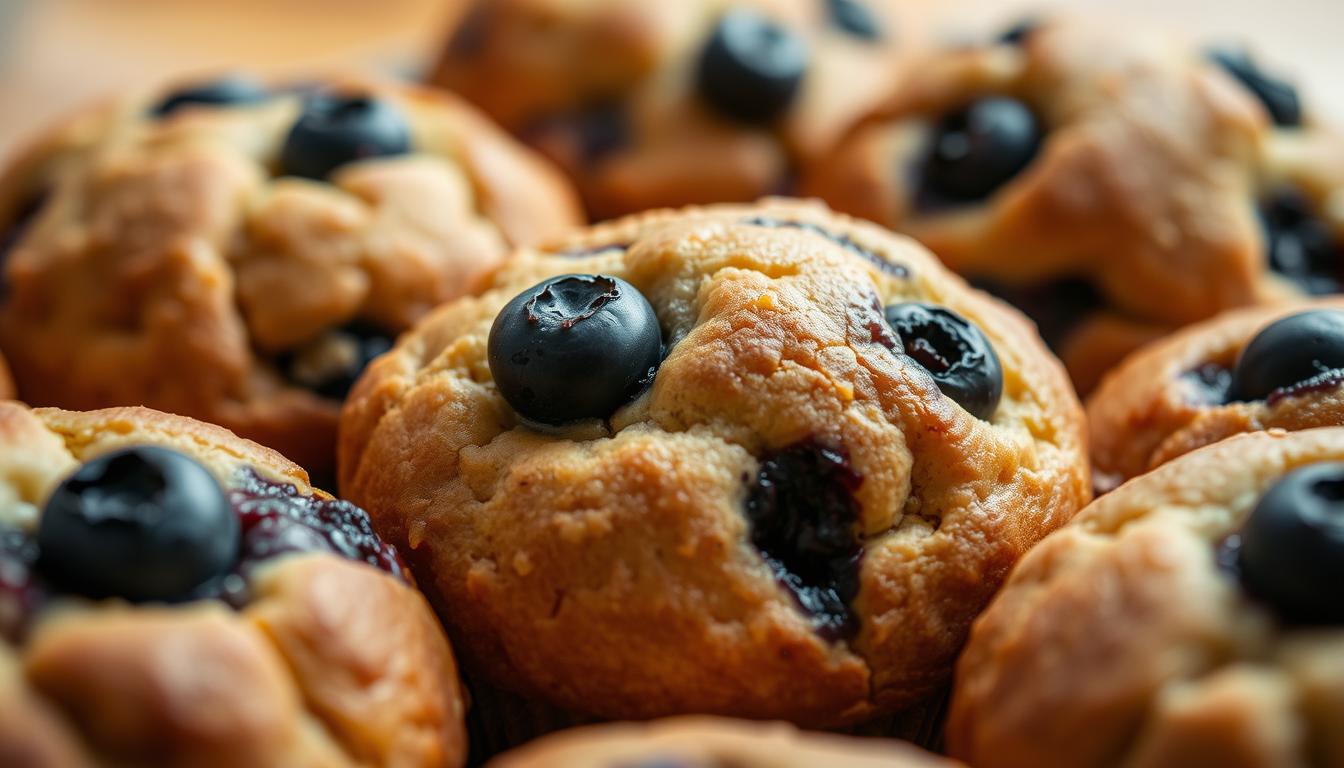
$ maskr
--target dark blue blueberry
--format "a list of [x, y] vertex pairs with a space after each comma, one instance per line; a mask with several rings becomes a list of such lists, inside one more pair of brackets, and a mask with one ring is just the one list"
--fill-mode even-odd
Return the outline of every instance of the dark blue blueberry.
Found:
[[859, 588], [859, 569], [863, 551], [857, 528], [859, 511], [853, 495], [863, 480], [851, 470], [846, 454], [807, 439], [764, 458], [748, 494], [745, 509], [751, 528], [752, 541], [776, 576], [811, 617], [820, 634], [828, 639], [850, 638], [858, 631], [858, 620], [851, 607]]
[[118, 597], [133, 601], [175, 601], [189, 598], [199, 588], [226, 573], [234, 563], [239, 551], [239, 524], [224, 492], [209, 470], [183, 454], [163, 448], [146, 446], [121, 450], [89, 460], [56, 488], [47, 502], [37, 530], [40, 569], [52, 581], [73, 592], [96, 598]]
[[1262, 102], [1275, 124], [1282, 127], [1299, 127], [1302, 123], [1302, 109], [1298, 95], [1293, 85], [1262, 70], [1247, 51], [1242, 50], [1216, 49], [1209, 52], [1209, 58], [1239, 81]]
[[662, 359], [662, 339], [658, 320], [648, 300], [631, 284], [618, 278], [599, 275], [564, 275], [541, 282], [516, 296], [503, 308], [493, 323], [488, 340], [488, 362], [499, 392], [520, 415], [535, 422], [554, 425], [589, 418], [605, 418], [648, 388]]
[[851, 35], [864, 40], [875, 41], [880, 40], [883, 36], [879, 22], [870, 9], [862, 0], [826, 0], [830, 17], [835, 26]]
[[334, 170], [350, 162], [369, 158], [407, 154], [411, 149], [410, 128], [404, 115], [396, 106], [386, 101], [365, 94], [317, 93], [306, 98], [302, 113], [288, 135], [281, 152], [280, 167], [283, 174], [319, 180], [324, 179]]
[[791, 228], [813, 233], [839, 245], [871, 262], [884, 272], [902, 278], [909, 276], [909, 270], [905, 266], [888, 260], [878, 253], [858, 243], [847, 235], [834, 232], [814, 223], [760, 216], [751, 216], [740, 221], [744, 224], [768, 228]]
[[721, 114], [747, 123], [764, 123], [774, 120], [787, 109], [797, 94], [809, 64], [810, 55], [806, 43], [794, 32], [752, 9], [736, 8], [725, 13], [715, 27], [702, 52], [697, 71], [697, 87], [702, 98]]
[[1001, 32], [994, 40], [998, 43], [1004, 45], [1021, 46], [1042, 24], [1041, 19], [1034, 17], [1028, 17], [1020, 20]]
[[885, 318], [901, 341], [903, 351], [929, 373], [942, 392], [974, 416], [987, 421], [992, 416], [1002, 395], [1003, 375], [1001, 364], [990, 342], [981, 330], [960, 316], [944, 308], [914, 302], [890, 305], [885, 308]]
[[1310, 465], [1290, 472], [1267, 491], [1249, 516], [1241, 532], [1237, 566], [1247, 591], [1270, 605], [1285, 620], [1296, 623], [1325, 624], [1344, 624], [1344, 597], [1339, 590], [1344, 583], [1344, 463], [1333, 462]]
[[1309, 294], [1322, 295], [1340, 292], [1344, 276], [1344, 246], [1326, 224], [1316, 214], [1310, 201], [1299, 192], [1289, 189], [1280, 191], [1262, 203], [1259, 213], [1270, 268], [1294, 283]]
[[155, 116], [162, 117], [168, 115], [181, 107], [190, 105], [222, 106], [260, 103], [270, 98], [267, 89], [259, 82], [249, 77], [238, 75], [231, 75], [214, 81], [187, 86], [166, 96], [152, 111]]
[[952, 204], [985, 199], [1030, 164], [1039, 151], [1042, 140], [1042, 129], [1031, 109], [1018, 100], [1004, 97], [988, 97], [975, 102], [961, 110], [944, 117], [935, 128], [923, 170], [926, 204], [942, 201]]
[[288, 380], [323, 397], [334, 400], [344, 400], [366, 367], [376, 358], [389, 351], [394, 346], [394, 337], [385, 330], [364, 321], [355, 321], [340, 328], [331, 330], [307, 347], [281, 356], [278, 364]]
[[1259, 332], [1243, 349], [1237, 361], [1232, 375], [1231, 396], [1237, 400], [1248, 401], [1265, 399], [1277, 390], [1289, 388], [1325, 374], [1332, 374], [1344, 367], [1344, 311], [1321, 309], [1304, 312], [1275, 321]]

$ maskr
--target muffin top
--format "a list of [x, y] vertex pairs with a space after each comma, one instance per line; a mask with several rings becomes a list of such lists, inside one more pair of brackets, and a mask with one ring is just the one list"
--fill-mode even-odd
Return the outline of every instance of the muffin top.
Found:
[[1344, 396], [1339, 392], [1344, 370], [1344, 299], [1330, 298], [1235, 310], [1187, 328], [1138, 351], [1113, 370], [1086, 401], [1096, 487], [1105, 490], [1184, 453], [1239, 433], [1272, 428], [1291, 430], [1344, 425]]
[[0, 176], [0, 231], [6, 231], [0, 333], [22, 397], [35, 404], [84, 409], [137, 403], [203, 418], [280, 449], [318, 472], [330, 471], [339, 402], [363, 365], [431, 306], [472, 290], [514, 245], [558, 232], [579, 218], [567, 185], [547, 166], [449, 94], [346, 78], [295, 88], [267, 88], [239, 76], [171, 91], [148, 91], [89, 110], [36, 139]]
[[5, 744], [45, 765], [385, 765], [456, 766], [465, 758], [464, 706], [451, 652], [427, 604], [408, 584], [396, 551], [376, 538], [363, 511], [309, 486], [306, 473], [275, 453], [212, 425], [137, 407], [79, 413], [0, 403], [0, 710]]
[[470, 98], [517, 135], [558, 161], [576, 181], [595, 220], [662, 206], [749, 200], [790, 191], [798, 164], [825, 151], [886, 93], [915, 37], [912, 26], [898, 22], [895, 6], [887, 0], [689, 0], [675, 3], [605, 0], [578, 3], [549, 0], [478, 0], [460, 18], [431, 79]]
[[924, 52], [915, 65], [921, 75], [896, 88], [880, 115], [846, 139], [836, 152], [804, 170], [802, 188], [841, 210], [911, 233], [955, 270], [1003, 296], [1034, 317], [1083, 390], [1093, 387], [1103, 371], [1145, 340], [1226, 309], [1294, 293], [1335, 291], [1344, 241], [1344, 221], [1335, 198], [1344, 187], [1344, 140], [1315, 120], [1293, 89], [1241, 53], [1201, 51], [1178, 37], [1113, 19], [1058, 16], [1022, 26], [986, 45]]
[[369, 511], [377, 529], [399, 548], [475, 668], [493, 680], [572, 708], [612, 718], [696, 711], [830, 723], [857, 720], [913, 700], [944, 677], [969, 623], [1022, 550], [1067, 519], [1089, 496], [1079, 409], [1062, 371], [1023, 319], [1006, 306], [968, 288], [912, 242], [807, 203], [771, 201], [649, 213], [599, 226], [544, 247], [516, 252], [484, 293], [437, 309], [366, 373], [348, 400], [342, 423], [341, 488]]
[[986, 767], [1035, 766], [1337, 765], [1344, 760], [1344, 741], [1337, 726], [1344, 714], [1344, 618], [1337, 587], [1344, 582], [1344, 428], [1332, 427], [1290, 433], [1277, 430], [1237, 436], [1181, 456], [1101, 497], [1025, 556], [992, 604], [978, 621], [959, 663], [947, 729], [948, 750], [954, 757]]

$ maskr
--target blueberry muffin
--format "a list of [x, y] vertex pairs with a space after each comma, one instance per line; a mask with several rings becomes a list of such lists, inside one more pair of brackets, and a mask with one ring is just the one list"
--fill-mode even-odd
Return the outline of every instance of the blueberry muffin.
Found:
[[1143, 348], [1111, 372], [1086, 402], [1096, 487], [1107, 489], [1186, 452], [1239, 433], [1272, 428], [1295, 430], [1344, 424], [1344, 299], [1334, 298], [1231, 311]]
[[1200, 51], [1182, 40], [1110, 20], [1061, 17], [1016, 27], [989, 44], [926, 54], [876, 118], [851, 134], [831, 156], [804, 170], [802, 188], [841, 210], [916, 236], [955, 270], [1031, 314], [1084, 393], [1129, 351], [1172, 330], [1224, 310], [1277, 296], [1338, 290], [1344, 273], [1344, 197], [1344, 140], [1315, 124], [1290, 85], [1261, 70], [1245, 53]]
[[563, 230], [579, 217], [571, 192], [555, 171], [450, 95], [349, 79], [282, 91], [235, 76], [166, 93], [143, 93], [79, 115], [23, 151], [0, 177], [0, 256], [3, 260], [0, 342], [14, 371], [20, 396], [32, 404], [78, 409], [142, 404], [215, 422], [279, 450], [321, 475], [331, 473], [340, 403], [362, 366], [433, 305], [474, 290], [513, 246]]
[[0, 402], [0, 764], [30, 766], [460, 766], [465, 752], [462, 702], [452, 654], [427, 604], [413, 588], [394, 549], [377, 539], [363, 511], [309, 486], [305, 472], [275, 453], [211, 425], [136, 407], [84, 412], [36, 409]]
[[369, 511], [377, 530], [401, 549], [474, 675], [557, 706], [609, 719], [709, 712], [827, 726], [860, 721], [911, 703], [945, 679], [972, 619], [1022, 552], [1081, 508], [1089, 496], [1081, 410], [1063, 372], [1024, 319], [1005, 305], [969, 288], [912, 242], [810, 203], [772, 202], [646, 213], [595, 227], [547, 246], [515, 252], [480, 298], [461, 299], [437, 309], [364, 373], [342, 414], [341, 488]]
[[518, 136], [556, 160], [575, 180], [595, 220], [665, 206], [750, 200], [791, 190], [798, 166], [828, 150], [849, 127], [871, 109], [899, 75], [912, 35], [908, 25], [898, 25], [890, 0], [685, 0], [669, 4], [638, 0], [477, 0], [459, 21], [431, 78], [471, 99]]
[[952, 762], [924, 752], [902, 742], [802, 732], [785, 723], [755, 723], [705, 717], [686, 717], [641, 724], [627, 723], [575, 729], [537, 741], [491, 761], [488, 768], [725, 768], [813, 768], [820, 766], [839, 768], [903, 768], [953, 766]]
[[1027, 554], [974, 629], [960, 664], [946, 731], [951, 755], [984, 768], [1070, 766], [1339, 766], [1344, 759], [1344, 606], [1338, 590], [1344, 579], [1344, 428], [1330, 427], [1289, 433], [1277, 430], [1237, 436], [1182, 456], [1102, 497]]

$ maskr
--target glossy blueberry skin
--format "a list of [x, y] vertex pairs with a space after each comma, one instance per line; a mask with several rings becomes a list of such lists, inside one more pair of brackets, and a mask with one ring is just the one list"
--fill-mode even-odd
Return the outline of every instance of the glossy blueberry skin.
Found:
[[1310, 294], [1321, 295], [1340, 292], [1344, 275], [1344, 244], [1338, 242], [1334, 232], [1317, 214], [1311, 201], [1298, 190], [1284, 188], [1261, 203], [1259, 213], [1270, 268]]
[[220, 484], [204, 466], [180, 453], [160, 447], [142, 446], [117, 451], [90, 460], [59, 485], [48, 500], [38, 526], [39, 570], [68, 591], [94, 598], [117, 597], [132, 601], [173, 601], [189, 599], [198, 588], [228, 572], [238, 555], [240, 543], [239, 522]]
[[652, 306], [636, 287], [618, 277], [572, 274], [551, 278], [520, 293], [503, 308], [493, 323], [488, 340], [488, 362], [501, 396], [525, 419], [543, 424], [556, 425], [588, 418], [606, 418], [649, 386], [662, 358], [661, 330]]
[[983, 420], [990, 420], [1001, 398], [1003, 385], [1002, 365], [990, 342], [981, 330], [960, 316], [944, 308], [913, 302], [886, 306], [884, 317], [900, 339], [904, 352], [928, 372], [942, 392], [974, 416]]
[[945, 116], [935, 128], [924, 169], [924, 184], [931, 195], [954, 203], [976, 201], [986, 198], [1030, 164], [1038, 153], [1042, 139], [1042, 128], [1032, 111], [1020, 101], [1004, 97], [988, 97], [972, 103], [962, 110]]
[[1233, 371], [1230, 396], [1235, 400], [1248, 401], [1264, 399], [1276, 390], [1293, 386], [1330, 371], [1344, 367], [1344, 311], [1321, 309], [1304, 312], [1275, 321], [1259, 332], [1242, 350]]
[[1344, 623], [1344, 597], [1339, 590], [1344, 581], [1344, 463], [1332, 462], [1309, 465], [1287, 474], [1265, 493], [1245, 523], [1240, 535], [1239, 568], [1247, 591], [1272, 606], [1281, 617], [1291, 622], [1338, 624]]
[[369, 158], [405, 154], [411, 151], [410, 127], [403, 113], [393, 104], [368, 95], [331, 93], [324, 92], [310, 95], [305, 101], [303, 112], [292, 127], [281, 152], [280, 167], [283, 174], [319, 180], [327, 178], [332, 171], [350, 162]]
[[1265, 107], [1275, 125], [1282, 127], [1299, 127], [1302, 123], [1302, 108], [1296, 89], [1288, 82], [1264, 72], [1247, 52], [1227, 49], [1216, 49], [1209, 52], [1209, 58], [1240, 82], [1257, 97]]
[[861, 0], [825, 0], [832, 21], [836, 27], [853, 36], [862, 40], [875, 41], [881, 40], [883, 36], [879, 23], [869, 7]]
[[168, 95], [151, 111], [157, 117], [167, 116], [183, 106], [192, 105], [219, 106], [239, 105], [260, 103], [268, 99], [270, 94], [264, 86], [252, 78], [239, 75], [231, 75], [209, 82], [199, 83], [184, 87]]
[[809, 65], [810, 53], [805, 42], [791, 30], [751, 9], [737, 8], [725, 13], [712, 32], [701, 54], [697, 74], [697, 89], [702, 98], [720, 114], [746, 123], [766, 123], [780, 116], [794, 100]]

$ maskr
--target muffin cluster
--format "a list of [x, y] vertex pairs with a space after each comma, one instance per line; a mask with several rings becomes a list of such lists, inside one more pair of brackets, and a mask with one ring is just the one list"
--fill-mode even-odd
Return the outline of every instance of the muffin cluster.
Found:
[[0, 766], [74, 767], [677, 768], [966, 765], [984, 767], [1344, 766], [1344, 264], [1344, 140], [1275, 67], [1252, 55], [1094, 16], [1035, 16], [980, 39], [934, 31], [930, 15], [889, 0], [479, 0], [454, 4], [421, 86], [353, 76], [266, 83], [239, 73], [144, 90], [74, 115], [13, 153], [0, 177]]

